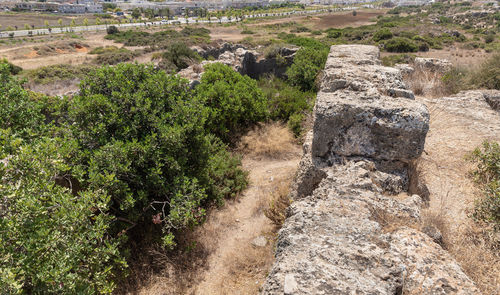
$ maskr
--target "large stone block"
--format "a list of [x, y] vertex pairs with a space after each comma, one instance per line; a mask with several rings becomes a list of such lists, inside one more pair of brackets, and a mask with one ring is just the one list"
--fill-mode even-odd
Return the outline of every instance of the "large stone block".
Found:
[[337, 91], [333, 93], [319, 92], [315, 108], [315, 120], [313, 130], [312, 155], [316, 157], [326, 157], [331, 154], [341, 156], [359, 156], [384, 160], [410, 160], [418, 157], [424, 149], [425, 137], [429, 127], [429, 114], [425, 105], [412, 100], [382, 96], [365, 97], [361, 98], [359, 92], [347, 91]]

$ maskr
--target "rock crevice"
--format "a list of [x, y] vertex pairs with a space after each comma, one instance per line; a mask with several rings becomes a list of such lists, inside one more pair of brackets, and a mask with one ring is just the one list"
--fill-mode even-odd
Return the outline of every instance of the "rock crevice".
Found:
[[292, 192], [293, 203], [288, 210], [286, 220], [278, 235], [275, 263], [263, 287], [264, 294], [477, 294], [476, 287], [450, 255], [428, 235], [419, 230], [420, 211], [423, 201], [421, 196], [409, 194], [411, 162], [422, 154], [429, 123], [429, 113], [424, 105], [413, 100], [414, 96], [404, 83], [399, 70], [381, 66], [377, 47], [361, 45], [338, 45], [331, 48], [314, 111], [313, 129], [306, 137], [303, 156]]

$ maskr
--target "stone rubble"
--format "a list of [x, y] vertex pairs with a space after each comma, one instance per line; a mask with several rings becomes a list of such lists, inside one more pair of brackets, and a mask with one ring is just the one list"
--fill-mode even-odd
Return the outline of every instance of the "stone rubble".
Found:
[[331, 48], [314, 111], [314, 127], [305, 139], [303, 156], [291, 195], [294, 200], [287, 212], [287, 218], [278, 235], [276, 250], [276, 260], [262, 289], [263, 294], [480, 294], [475, 286], [452, 257], [439, 244], [439, 233], [428, 228], [427, 234], [419, 230], [420, 208], [425, 200], [420, 196], [407, 193], [412, 183], [410, 162], [419, 157], [422, 152], [429, 125], [429, 114], [426, 107], [413, 99], [413, 95], [404, 84], [399, 70], [381, 66], [377, 47], [363, 45], [338, 45]]
[[203, 71], [204, 66], [211, 63], [221, 63], [230, 66], [236, 71], [243, 75], [247, 75], [253, 78], [258, 78], [264, 74], [272, 74], [278, 77], [283, 77], [287, 67], [293, 63], [293, 59], [299, 48], [291, 47], [284, 47], [280, 49], [280, 54], [282, 58], [279, 60], [275, 57], [266, 57], [254, 50], [249, 50], [238, 44], [225, 43], [217, 48], [210, 47], [202, 48], [198, 46], [190, 47], [204, 58], [212, 57], [216, 60], [205, 60], [198, 64], [192, 65], [185, 69], [181, 70], [178, 74], [190, 81], [191, 86], [197, 85], [200, 81]]

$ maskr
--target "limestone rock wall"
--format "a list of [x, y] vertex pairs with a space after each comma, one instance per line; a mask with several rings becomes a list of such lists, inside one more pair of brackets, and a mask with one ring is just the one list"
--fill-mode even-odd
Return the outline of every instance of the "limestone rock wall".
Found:
[[324, 76], [314, 111], [314, 125], [304, 144], [304, 153], [292, 193], [294, 200], [288, 211], [285, 223], [278, 235], [275, 263], [263, 287], [262, 294], [475, 294], [479, 291], [450, 255], [429, 236], [419, 231], [420, 208], [423, 201], [420, 196], [408, 194], [410, 179], [408, 162], [418, 157], [422, 153], [429, 122], [429, 114], [425, 106], [413, 100], [413, 93], [407, 89], [398, 70], [380, 65], [378, 48], [372, 46], [356, 45], [332, 46], [326, 65]]

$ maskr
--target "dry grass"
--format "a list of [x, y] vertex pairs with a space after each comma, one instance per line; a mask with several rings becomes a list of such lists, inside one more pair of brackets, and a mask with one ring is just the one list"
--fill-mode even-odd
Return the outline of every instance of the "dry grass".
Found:
[[294, 147], [295, 141], [294, 136], [284, 123], [276, 122], [269, 122], [271, 123], [261, 124], [242, 137], [239, 148], [244, 154], [256, 159], [288, 159], [295, 155], [291, 154], [296, 150]]
[[244, 247], [240, 249], [234, 249], [234, 259], [226, 265], [228, 271], [224, 276], [220, 278], [219, 285], [220, 294], [258, 294], [260, 288], [264, 282], [264, 279], [267, 275], [269, 268], [273, 261], [273, 247], [271, 247], [274, 241], [271, 241], [267, 247], [257, 247], [250, 245]]
[[448, 246], [450, 253], [455, 257], [469, 277], [473, 279], [483, 294], [492, 294], [490, 295], [500, 294], [500, 256], [499, 249], [494, 249], [492, 243], [487, 239], [487, 235], [484, 230], [480, 225], [471, 223], [463, 228], [462, 230], [449, 236], [449, 240]]
[[271, 220], [276, 226], [281, 227], [284, 222], [286, 218], [286, 210], [289, 206], [291, 204], [291, 200], [289, 196], [292, 179], [291, 174], [290, 177], [281, 181], [277, 183], [275, 189], [271, 192], [267, 201], [267, 205], [264, 210], [265, 216]]
[[405, 81], [410, 88], [414, 93], [416, 95], [430, 97], [441, 97], [449, 94], [442, 80], [442, 73], [429, 71], [424, 69], [419, 68], [415, 68], [415, 71], [411, 74], [405, 77]]

